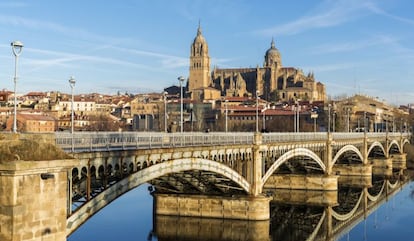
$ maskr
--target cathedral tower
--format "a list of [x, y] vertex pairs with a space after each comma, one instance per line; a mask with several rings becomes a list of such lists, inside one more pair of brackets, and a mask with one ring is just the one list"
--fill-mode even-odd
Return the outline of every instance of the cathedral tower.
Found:
[[191, 46], [190, 57], [189, 80], [189, 86], [188, 90], [192, 93], [194, 89], [205, 88], [211, 86], [210, 65], [210, 58], [208, 52], [208, 46], [205, 38], [202, 36], [200, 24], [198, 27], [197, 34]]

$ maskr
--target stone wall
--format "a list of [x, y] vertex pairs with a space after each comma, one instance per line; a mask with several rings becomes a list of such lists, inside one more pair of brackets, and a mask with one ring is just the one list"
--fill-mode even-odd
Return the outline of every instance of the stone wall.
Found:
[[74, 160], [60, 160], [58, 161], [17, 161], [0, 163], [0, 240], [5, 241], [66, 241], [67, 200], [68, 187], [66, 167], [74, 165]]

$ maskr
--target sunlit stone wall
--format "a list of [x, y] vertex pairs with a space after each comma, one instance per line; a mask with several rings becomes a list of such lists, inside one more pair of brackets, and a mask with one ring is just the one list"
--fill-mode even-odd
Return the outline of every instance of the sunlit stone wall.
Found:
[[17, 161], [0, 163], [0, 240], [5, 241], [66, 241], [67, 200], [67, 187], [68, 187], [66, 166], [73, 165], [72, 160], [61, 160], [59, 161]]

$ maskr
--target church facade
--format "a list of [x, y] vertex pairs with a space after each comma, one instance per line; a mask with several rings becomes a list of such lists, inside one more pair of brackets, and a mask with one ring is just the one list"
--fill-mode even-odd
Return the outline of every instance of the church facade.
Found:
[[325, 101], [326, 98], [325, 87], [322, 83], [316, 81], [313, 73], [304, 74], [300, 69], [292, 67], [283, 67], [280, 53], [272, 40], [270, 48], [265, 52], [263, 67], [249, 68], [231, 68], [223, 69], [215, 67], [212, 72], [210, 69], [210, 57], [208, 53], [208, 45], [201, 31], [200, 25], [197, 30], [197, 34], [191, 46], [188, 90], [191, 94], [191, 98], [198, 101], [218, 99], [222, 97], [254, 97], [257, 95], [266, 100], [271, 101], [282, 101], [286, 102], [299, 100], [304, 101]]

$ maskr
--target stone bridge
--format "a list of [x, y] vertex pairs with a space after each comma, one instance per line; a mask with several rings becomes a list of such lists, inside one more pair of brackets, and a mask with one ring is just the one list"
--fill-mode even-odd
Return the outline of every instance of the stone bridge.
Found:
[[[13, 191], [20, 208], [12, 207], [13, 213], [19, 214], [24, 209], [27, 201], [17, 200], [22, 187], [34, 184], [40, 188], [39, 201], [49, 198], [56, 211], [61, 217], [57, 222], [48, 224], [46, 229], [40, 222], [39, 231], [26, 234], [28, 240], [41, 240], [35, 237], [48, 237], [52, 240], [62, 240], [98, 211], [126, 192], [144, 183], [150, 183], [155, 202], [156, 214], [255, 220], [269, 220], [269, 202], [273, 198], [264, 191], [270, 188], [289, 190], [313, 190], [336, 191], [341, 179], [351, 176], [361, 176], [369, 178], [375, 173], [386, 176], [392, 174], [393, 168], [404, 169], [405, 165], [404, 145], [409, 144], [409, 135], [405, 133], [182, 133], [139, 133], [135, 132], [93, 133], [83, 133], [57, 133], [53, 140], [56, 145], [71, 155], [73, 159], [24, 163], [17, 161], [12, 165], [0, 166], [0, 178], [7, 179], [1, 183], [19, 183]], [[26, 192], [33, 192], [32, 188]]]

